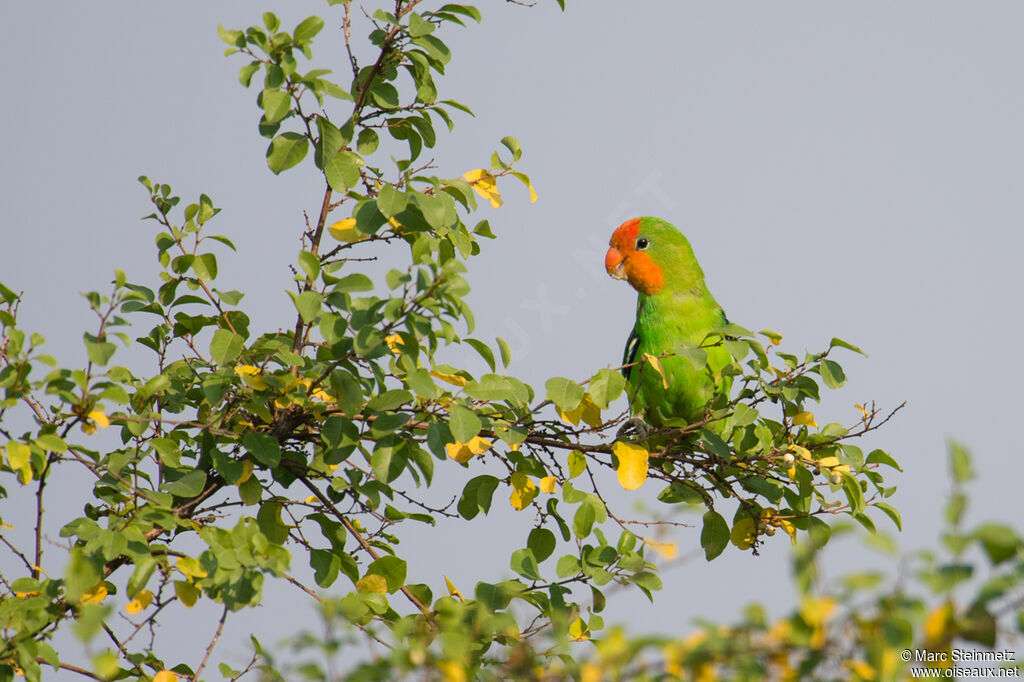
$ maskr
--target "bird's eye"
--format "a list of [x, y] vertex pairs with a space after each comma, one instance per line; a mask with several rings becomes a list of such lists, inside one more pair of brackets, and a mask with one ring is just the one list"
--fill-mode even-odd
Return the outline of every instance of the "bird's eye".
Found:
[[645, 238], [642, 237], [636, 240], [635, 246], [636, 250], [642, 251], [646, 249], [649, 245], [649, 241]]

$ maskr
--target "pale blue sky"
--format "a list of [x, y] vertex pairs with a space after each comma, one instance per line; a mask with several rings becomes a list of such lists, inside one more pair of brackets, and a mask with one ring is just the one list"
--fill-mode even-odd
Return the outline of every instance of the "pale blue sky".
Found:
[[[584, 378], [600, 367], [617, 364], [633, 316], [634, 292], [604, 275], [602, 258], [608, 235], [624, 217], [662, 215], [689, 235], [715, 295], [731, 319], [750, 328], [779, 330], [789, 351], [817, 350], [837, 335], [866, 348], [870, 358], [847, 357], [848, 387], [827, 396], [818, 421], [855, 419], [853, 404], [874, 399], [887, 408], [907, 399], [909, 408], [865, 446], [886, 448], [906, 466], [894, 504], [903, 512], [906, 547], [930, 543], [947, 484], [944, 439], [953, 435], [972, 447], [980, 473], [970, 518], [998, 517], [1020, 526], [1023, 462], [1016, 435], [1022, 374], [1016, 344], [1024, 332], [1020, 314], [1024, 160], [1023, 6], [1015, 2], [796, 3], [570, 2], [564, 15], [542, 1], [534, 10], [483, 1], [484, 24], [447, 35], [455, 56], [440, 91], [473, 107], [478, 118], [458, 118], [455, 134], [437, 157], [440, 176], [484, 166], [503, 135], [518, 136], [540, 200], [531, 206], [522, 187], [509, 185], [502, 210], [481, 209], [499, 236], [469, 270], [480, 337], [504, 336], [513, 344], [514, 372], [539, 386], [551, 374]], [[269, 6], [238, 1], [128, 4], [6, 4], [0, 7], [10, 58], [2, 115], [0, 282], [27, 292], [21, 321], [50, 339], [51, 351], [68, 360], [82, 357], [79, 333], [92, 322], [77, 292], [107, 287], [114, 266], [141, 280], [152, 274], [153, 228], [137, 219], [150, 210], [135, 177], [144, 173], [189, 197], [206, 191], [224, 211], [213, 225], [240, 245], [240, 255], [221, 259], [222, 280], [248, 292], [256, 328], [287, 326], [292, 307], [285, 293], [303, 211], [318, 208], [322, 186], [310, 167], [274, 178], [264, 163], [265, 141], [256, 134], [256, 92], [237, 85], [238, 61], [224, 58], [215, 26], [247, 27]], [[695, 615], [730, 620], [752, 598], [782, 609], [789, 601], [786, 542], [779, 536], [760, 559], [731, 551], [709, 566], [702, 560], [665, 573], [667, 588], [650, 607], [642, 598], [615, 597], [608, 621], [629, 618], [653, 628], [682, 630]], [[408, 539], [407, 550], [425, 552], [423, 579], [435, 585], [442, 569], [463, 585], [506, 572], [509, 546], [467, 551], [493, 540], [493, 528], [478, 522]], [[288, 26], [315, 12], [328, 18], [317, 62], [345, 74], [342, 52], [326, 45], [341, 16], [323, 2], [290, 2], [280, 16]], [[836, 566], [858, 561], [860, 548], [837, 548]], [[698, 546], [697, 530], [673, 535], [685, 551]], [[271, 634], [281, 618], [264, 611], [259, 626]], [[529, 522], [501, 513], [495, 522], [516, 529]], [[229, 646], [244, 652], [241, 630]], [[466, 558], [452, 568], [452, 551]]]

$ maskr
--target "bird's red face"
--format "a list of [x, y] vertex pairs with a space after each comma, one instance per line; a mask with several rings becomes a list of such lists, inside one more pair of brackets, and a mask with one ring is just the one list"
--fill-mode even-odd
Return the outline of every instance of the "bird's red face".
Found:
[[638, 291], [647, 295], [654, 295], [664, 287], [664, 275], [661, 267], [657, 265], [646, 250], [650, 244], [641, 234], [641, 221], [637, 217], [625, 222], [616, 229], [610, 240], [610, 246], [605, 258], [605, 264], [608, 274], [615, 279], [625, 279]]

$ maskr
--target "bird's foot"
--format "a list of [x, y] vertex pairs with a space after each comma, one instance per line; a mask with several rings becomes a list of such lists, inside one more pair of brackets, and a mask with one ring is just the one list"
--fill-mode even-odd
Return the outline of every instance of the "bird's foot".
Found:
[[647, 440], [651, 432], [651, 426], [639, 417], [632, 417], [621, 426], [617, 432], [616, 439], [641, 440], [639, 441]]

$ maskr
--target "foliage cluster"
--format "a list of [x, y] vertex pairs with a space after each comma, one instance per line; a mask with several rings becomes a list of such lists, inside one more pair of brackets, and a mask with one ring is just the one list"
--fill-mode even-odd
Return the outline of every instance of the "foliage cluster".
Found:
[[[271, 582], [320, 604], [327, 622], [346, 625], [339, 639], [302, 638], [299, 644], [336, 652], [343, 642], [373, 643], [385, 652], [350, 666], [353, 679], [394, 679], [418, 670], [447, 679], [628, 676], [761, 670], [784, 653], [823, 649], [836, 601], [810, 595], [815, 554], [827, 543], [838, 518], [850, 517], [872, 532], [879, 514], [901, 525], [883, 472], [899, 464], [880, 448], [865, 453], [852, 442], [892, 416], [862, 405], [852, 423], [817, 425], [812, 410], [822, 387], [839, 388], [846, 379], [835, 352], [859, 350], [840, 339], [803, 357], [779, 351], [780, 335], [728, 326], [705, 342], [725, 345], [735, 361], [715, 373], [701, 347], [676, 349], [725, 386], [700, 422], [669, 427], [645, 443], [615, 437], [625, 416], [614, 407], [628, 388], [618, 368], [603, 368], [585, 380], [551, 377], [541, 392], [508, 373], [512, 350], [505, 341], [475, 338], [464, 266], [494, 234], [488, 220], [469, 222], [480, 201], [501, 206], [500, 182], [519, 181], [536, 200], [518, 140], [506, 136], [486, 167], [442, 177], [422, 154], [440, 144], [466, 106], [439, 96], [437, 83], [452, 55], [441, 34], [481, 18], [472, 6], [401, 0], [367, 18], [374, 60], [361, 64], [352, 37], [355, 11], [349, 2], [333, 1], [352, 72], [349, 84], [334, 83], [328, 70], [306, 67], [325, 21], [314, 15], [287, 31], [272, 12], [246, 30], [219, 30], [231, 54], [243, 57], [241, 84], [258, 87], [258, 133], [268, 139], [266, 162], [275, 175], [310, 160], [324, 177], [320, 209], [297, 232], [301, 244], [288, 291], [296, 312], [284, 331], [252, 331], [242, 292], [219, 284], [218, 259], [235, 244], [209, 227], [221, 211], [206, 194], [184, 206], [169, 185], [141, 178], [153, 204], [159, 282], [133, 283], [118, 269], [111, 292], [85, 295], [98, 324], [83, 336], [87, 362], [66, 368], [41, 350], [44, 339], [17, 326], [22, 296], [0, 284], [0, 410], [4, 485], [32, 492], [33, 513], [6, 511], [5, 521], [33, 525], [32, 539], [23, 547], [6, 539], [0, 598], [0, 679], [40, 679], [44, 664], [99, 679], [200, 679], [230, 617], [260, 604]], [[781, 634], [755, 612], [726, 634], [709, 629], [701, 641], [629, 640], [601, 618], [609, 588], [629, 585], [650, 597], [661, 587], [656, 561], [665, 547], [648, 535], [659, 519], [622, 519], [603, 492], [610, 485], [632, 490], [657, 486], [657, 499], [671, 511], [700, 509], [703, 517], [698, 541], [709, 561], [730, 548], [754, 552], [779, 530], [798, 545], [798, 576], [808, 595]], [[493, 505], [506, 500], [531, 526], [508, 560], [513, 579], [481, 580], [464, 595], [448, 578], [420, 575], [416, 558], [401, 555], [398, 524], [486, 523]], [[220, 609], [212, 638], [201, 652], [161, 649], [158, 622], [170, 609], [187, 612], [202, 601]], [[861, 646], [878, 636], [883, 652], [850, 670], [869, 679], [888, 679], [888, 652], [911, 635], [892, 636], [889, 616], [906, 611], [909, 624], [922, 613], [916, 604], [879, 602], [878, 626], [851, 612]], [[80, 515], [55, 521], [45, 514], [48, 480], [65, 468], [85, 471], [92, 481], [92, 499]], [[1020, 582], [1020, 539], [1001, 528], [961, 537], [960, 551], [975, 539], [998, 564], [1016, 563], [1004, 591]], [[945, 647], [954, 633], [993, 645], [974, 606], [965, 617], [950, 611], [933, 644]], [[253, 671], [272, 679], [291, 669], [255, 640], [252, 660], [240, 669], [219, 666], [229, 680]], [[438, 361], [439, 351], [454, 348], [477, 357], [489, 370], [479, 373]], [[120, 347], [134, 341], [152, 352], [143, 368], [114, 364]], [[441, 469], [447, 485], [465, 475], [458, 499], [447, 505], [430, 502]], [[70, 628], [90, 655], [57, 652], [53, 637]], [[398, 265], [379, 278], [362, 265], [381, 252]], [[66, 545], [58, 552], [47, 549], [46, 528], [57, 528]], [[942, 568], [931, 574], [950, 587], [964, 575]], [[659, 654], [649, 669], [637, 653], [656, 643]], [[793, 669], [816, 669], [822, 658], [810, 653]], [[311, 663], [297, 671], [319, 680], [329, 674]]]

